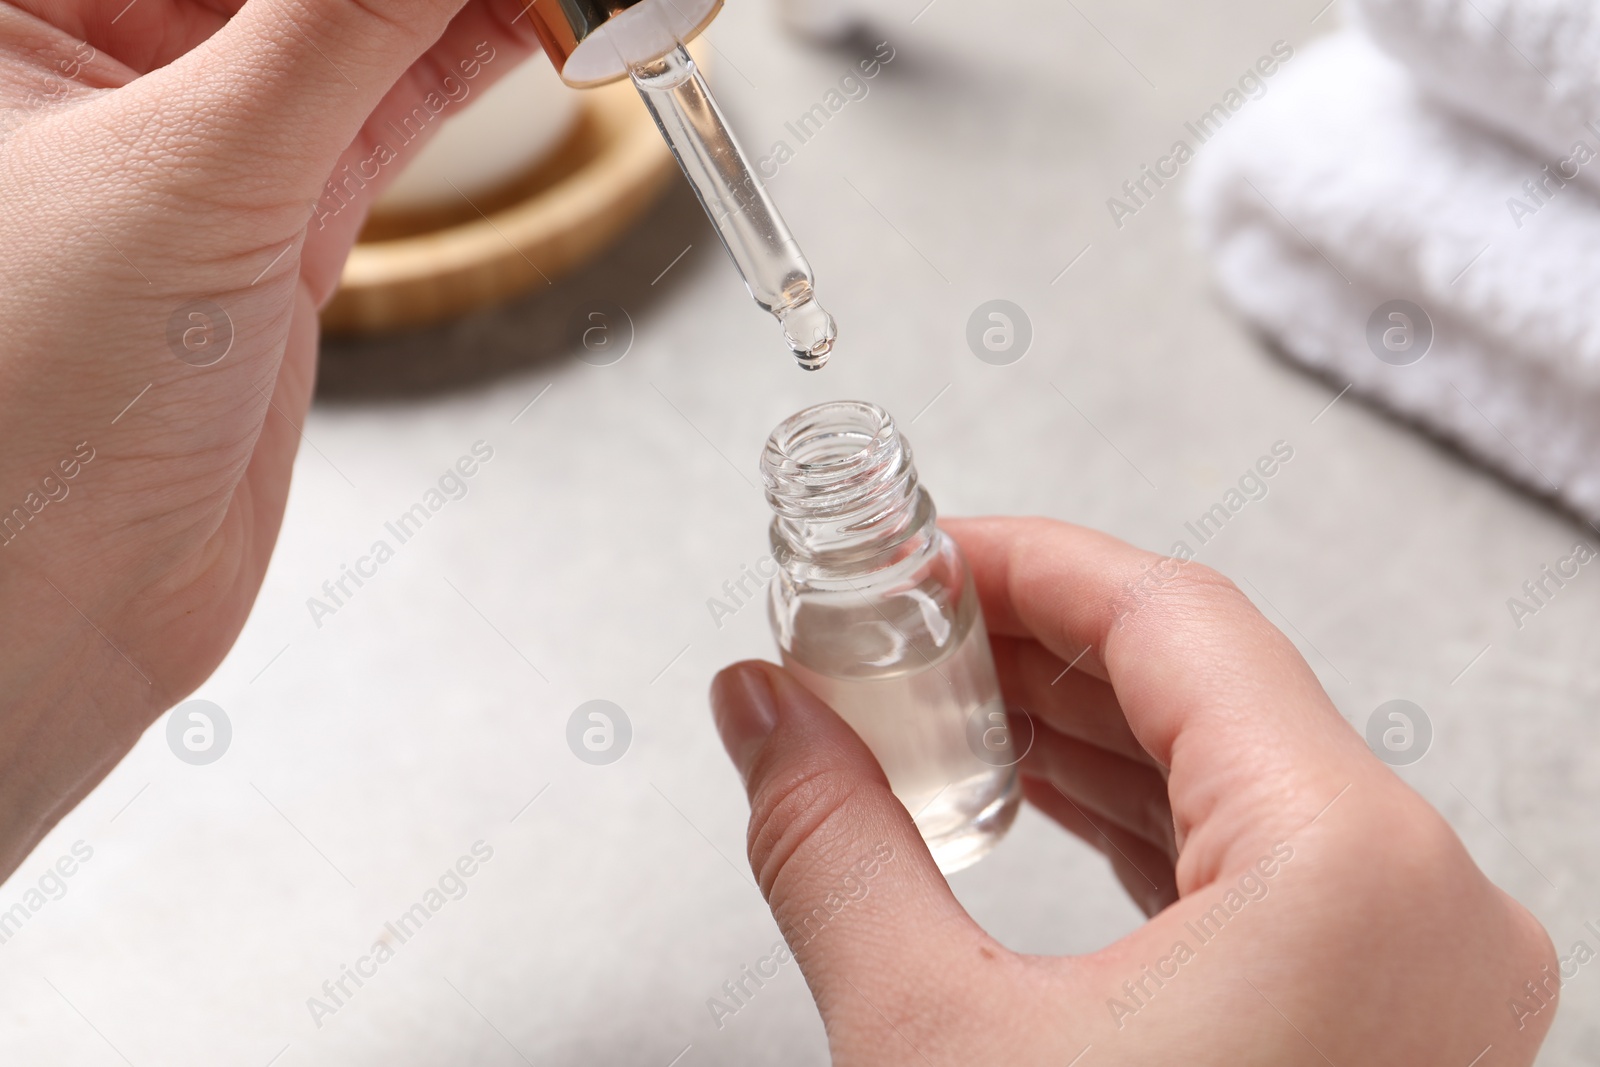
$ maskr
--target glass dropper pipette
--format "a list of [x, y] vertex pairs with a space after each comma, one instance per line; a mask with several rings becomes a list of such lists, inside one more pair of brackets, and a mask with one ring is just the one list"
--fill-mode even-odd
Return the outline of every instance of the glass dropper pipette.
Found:
[[630, 65], [630, 76], [757, 304], [777, 318], [787, 341], [803, 369], [816, 370], [825, 365], [838, 333], [833, 318], [815, 299], [812, 270], [767, 192], [754, 174], [693, 60], [681, 43], [660, 57]]

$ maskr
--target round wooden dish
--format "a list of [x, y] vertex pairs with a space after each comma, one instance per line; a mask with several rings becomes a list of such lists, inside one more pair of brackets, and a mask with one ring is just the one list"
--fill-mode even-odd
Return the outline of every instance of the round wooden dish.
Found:
[[460, 209], [401, 219], [375, 217], [367, 223], [343, 270], [340, 288], [320, 316], [325, 331], [336, 334], [368, 334], [427, 325], [508, 300], [588, 262], [616, 240], [649, 207], [677, 166], [630, 82], [624, 81], [584, 91], [574, 126], [552, 156], [506, 188], [461, 204]]

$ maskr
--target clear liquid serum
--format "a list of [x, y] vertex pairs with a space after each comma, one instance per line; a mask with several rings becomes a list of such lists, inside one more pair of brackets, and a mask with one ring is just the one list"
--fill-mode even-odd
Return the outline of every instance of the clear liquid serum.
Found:
[[771, 621], [784, 666], [850, 724], [874, 752], [898, 797], [910, 812], [943, 872], [958, 871], [982, 858], [1010, 828], [1021, 798], [1009, 733], [1003, 729], [1005, 710], [975, 589], [958, 546], [936, 526], [934, 505], [918, 481], [909, 446], [886, 411], [869, 403], [842, 400], [807, 408], [776, 427], [763, 452], [762, 471], [774, 519], [770, 538], [779, 573], [770, 586]]

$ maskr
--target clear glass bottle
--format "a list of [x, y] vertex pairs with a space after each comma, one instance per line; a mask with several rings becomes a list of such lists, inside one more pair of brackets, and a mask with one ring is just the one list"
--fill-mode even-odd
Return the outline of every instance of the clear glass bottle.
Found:
[[785, 667], [850, 723], [877, 756], [896, 794], [907, 807], [943, 871], [950, 873], [978, 861], [1005, 834], [1015, 816], [1021, 794], [1000, 690], [975, 589], [958, 546], [936, 526], [934, 504], [918, 482], [910, 448], [886, 410], [869, 403], [842, 400], [807, 408], [777, 426], [765, 447], [761, 467], [772, 510], [771, 543], [780, 572], [770, 586], [771, 621]]

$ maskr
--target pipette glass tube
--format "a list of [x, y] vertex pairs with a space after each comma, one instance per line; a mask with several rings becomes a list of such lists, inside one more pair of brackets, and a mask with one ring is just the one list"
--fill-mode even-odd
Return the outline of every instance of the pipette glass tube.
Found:
[[825, 364], [837, 336], [835, 321], [815, 300], [811, 269], [778, 211], [755, 175], [690, 55], [681, 45], [664, 55], [629, 68], [632, 79], [757, 304], [778, 318], [786, 339], [803, 369], [816, 370]]

